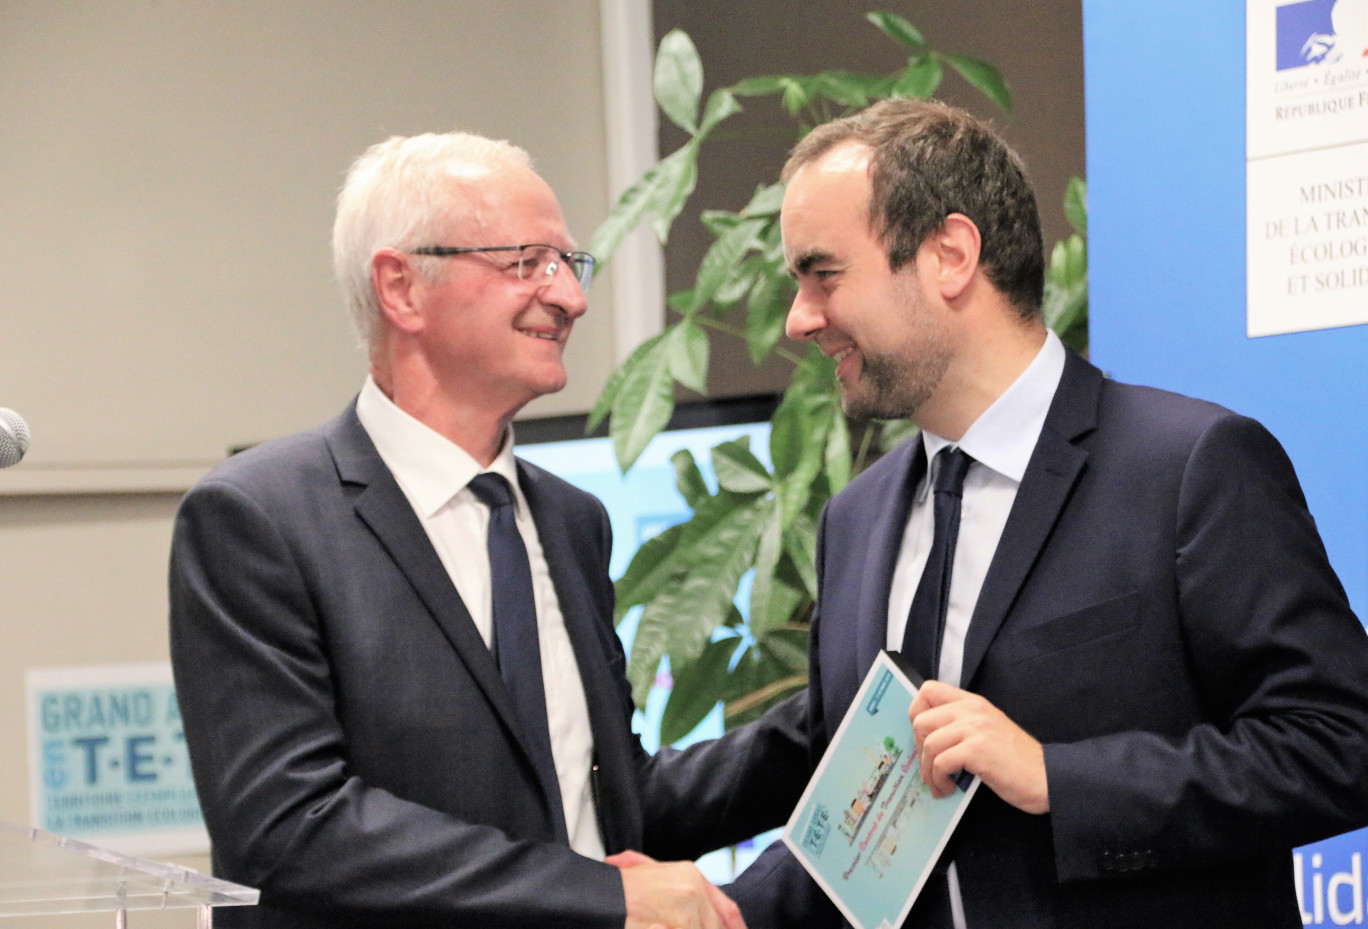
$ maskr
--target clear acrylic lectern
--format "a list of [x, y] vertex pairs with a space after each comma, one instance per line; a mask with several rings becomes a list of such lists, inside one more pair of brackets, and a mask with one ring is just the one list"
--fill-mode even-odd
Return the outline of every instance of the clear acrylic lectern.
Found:
[[198, 908], [198, 927], [210, 927], [212, 907], [257, 904], [259, 891], [207, 876], [188, 869], [124, 855], [43, 831], [0, 821], [0, 918], [52, 914], [114, 912], [117, 929], [124, 929], [127, 910]]

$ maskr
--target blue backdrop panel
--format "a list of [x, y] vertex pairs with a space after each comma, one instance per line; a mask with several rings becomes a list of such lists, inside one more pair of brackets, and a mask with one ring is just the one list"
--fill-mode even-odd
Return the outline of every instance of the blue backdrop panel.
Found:
[[[1092, 360], [1117, 379], [1162, 387], [1215, 401], [1261, 420], [1283, 443], [1292, 457], [1333, 563], [1361, 620], [1368, 612], [1368, 325], [1252, 339], [1246, 337], [1245, 200], [1245, 0], [1083, 0], [1089, 197], [1090, 321]], [[1362, 895], [1362, 856], [1368, 848], [1368, 834], [1356, 833], [1300, 851], [1303, 915], [1313, 925], [1331, 925], [1353, 905], [1352, 890]]]

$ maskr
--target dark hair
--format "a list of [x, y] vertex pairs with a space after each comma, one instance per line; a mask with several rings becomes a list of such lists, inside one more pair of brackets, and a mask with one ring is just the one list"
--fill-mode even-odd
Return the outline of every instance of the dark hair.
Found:
[[989, 126], [965, 111], [936, 101], [892, 100], [880, 102], [856, 114], [818, 126], [795, 147], [782, 173], [784, 181], [840, 144], [852, 141], [869, 147], [873, 153], [870, 166], [871, 191], [869, 223], [887, 248], [890, 268], [896, 271], [912, 258], [926, 238], [942, 227], [949, 213], [962, 213], [977, 225], [982, 241], [980, 261], [990, 282], [1027, 318], [1040, 313], [1044, 284], [1043, 246], [1037, 204], [1022, 161]]

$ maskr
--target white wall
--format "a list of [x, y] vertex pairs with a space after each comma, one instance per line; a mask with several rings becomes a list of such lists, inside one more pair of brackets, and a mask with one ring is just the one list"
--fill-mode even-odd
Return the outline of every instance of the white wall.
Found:
[[[6, 646], [0, 650], [0, 819], [28, 822], [23, 673], [28, 668], [165, 660], [165, 572], [171, 521], [181, 491], [232, 447], [311, 426], [339, 411], [360, 384], [365, 369], [331, 278], [329, 246], [334, 194], [351, 159], [387, 135], [458, 128], [510, 139], [527, 148], [560, 198], [573, 234], [585, 241], [609, 208], [598, 0], [505, 0], [501, 3], [340, 0], [332, 2], [174, 2], [8, 0], [0, 5], [0, 296], [0, 404], [20, 411], [32, 426], [33, 446], [24, 463], [0, 474], [0, 609]], [[540, 413], [586, 410], [613, 365], [612, 281], [596, 290], [568, 351], [571, 388], [528, 409]]]

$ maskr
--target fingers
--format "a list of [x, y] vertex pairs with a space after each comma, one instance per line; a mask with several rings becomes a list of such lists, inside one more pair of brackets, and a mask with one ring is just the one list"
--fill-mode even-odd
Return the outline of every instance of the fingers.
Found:
[[977, 775], [1005, 801], [1031, 814], [1047, 812], [1049, 808], [1043, 749], [1039, 743], [983, 697], [936, 682], [925, 683], [909, 711], [914, 729], [914, 747], [919, 756], [923, 780], [936, 798], [947, 796], [955, 789], [955, 777], [963, 770]]
[[738, 906], [703, 876], [693, 864], [685, 862], [656, 862], [637, 852], [623, 852], [606, 860], [621, 869], [627, 912], [626, 929], [654, 929], [658, 926], [674, 929], [746, 929]]
[[722, 929], [747, 929], [738, 905], [720, 889], [708, 882], [707, 891], [709, 900], [721, 923]]
[[605, 862], [620, 868], [627, 868], [645, 864], [652, 864], [656, 863], [654, 859], [640, 852], [632, 850], [625, 851], [606, 857]]
[[939, 681], [927, 680], [920, 686], [909, 709], [909, 715], [914, 722], [918, 715], [925, 710], [945, 704], [968, 694], [964, 691]]

